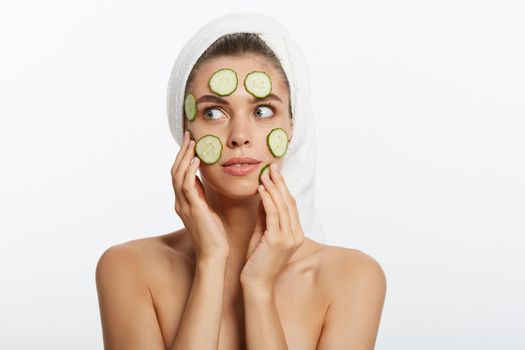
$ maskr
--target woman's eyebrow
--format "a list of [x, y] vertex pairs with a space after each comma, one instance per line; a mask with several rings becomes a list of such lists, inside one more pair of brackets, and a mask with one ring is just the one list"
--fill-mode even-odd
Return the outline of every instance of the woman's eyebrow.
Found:
[[[197, 106], [200, 103], [207, 102], [211, 102], [219, 104], [228, 105], [229, 107], [229, 102], [226, 100], [217, 96], [211, 95], [204, 95], [200, 97], [199, 97], [196, 102]], [[282, 103], [282, 101], [280, 97], [272, 93], [267, 96], [263, 98], [261, 98], [253, 97], [250, 102], [253, 104], [269, 100], [275, 100]]]

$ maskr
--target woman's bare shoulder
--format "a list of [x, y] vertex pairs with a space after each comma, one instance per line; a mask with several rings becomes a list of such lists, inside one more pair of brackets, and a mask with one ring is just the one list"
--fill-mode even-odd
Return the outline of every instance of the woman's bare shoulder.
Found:
[[115, 244], [107, 248], [101, 255], [97, 264], [97, 271], [101, 265], [109, 265], [118, 264], [127, 265], [129, 269], [135, 269], [137, 273], [143, 273], [150, 274], [155, 266], [173, 263], [173, 259], [180, 260], [185, 260], [184, 252], [180, 237], [180, 230], [171, 233], [134, 239], [127, 241]]
[[377, 286], [380, 287], [386, 283], [386, 277], [383, 269], [380, 263], [372, 256], [358, 249], [344, 247], [333, 245], [323, 245], [322, 254], [322, 274], [327, 285], [332, 287], [331, 290], [339, 289], [340, 285], [356, 285], [360, 279], [367, 279], [376, 281]]
[[166, 348], [160, 329], [154, 296], [156, 291], [155, 286], [157, 281], [166, 279], [166, 276], [176, 275], [178, 271], [183, 271], [183, 260], [175, 254], [166, 241], [169, 235], [146, 237], [112, 245], [102, 253], [96, 267], [96, 281], [104, 339], [105, 348], [134, 348], [138, 345], [142, 348]]
[[365, 264], [375, 264], [379, 265], [378, 261], [370, 255], [358, 249], [345, 247], [344, 246], [330, 245], [323, 244], [323, 248], [326, 259], [330, 262], [346, 262], [350, 264], [356, 265]]

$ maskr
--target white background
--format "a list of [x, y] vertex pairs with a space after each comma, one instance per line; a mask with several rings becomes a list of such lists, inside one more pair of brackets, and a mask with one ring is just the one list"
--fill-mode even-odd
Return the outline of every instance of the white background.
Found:
[[0, 153], [0, 273], [0, 349], [102, 349], [102, 339], [94, 272], [99, 257], [109, 246], [133, 239], [168, 233], [182, 226], [173, 209], [174, 199], [169, 171], [179, 148], [169, 133], [165, 107], [166, 87], [170, 70], [181, 47], [206, 21], [230, 11], [260, 11], [281, 19], [304, 51], [311, 71], [313, 106], [316, 117], [318, 153], [317, 205], [328, 243], [359, 249], [379, 260], [387, 276], [388, 288], [376, 349], [525, 349], [525, 291], [525, 140], [525, 7], [521, 1], [351, 1], [293, 5], [283, 1], [244, 2], [124, 1], [26, 1], [2, 3], [0, 10]]

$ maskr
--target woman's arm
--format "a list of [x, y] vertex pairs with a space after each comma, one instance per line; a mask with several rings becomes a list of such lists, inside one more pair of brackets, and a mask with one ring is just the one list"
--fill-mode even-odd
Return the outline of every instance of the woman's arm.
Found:
[[[140, 260], [140, 255], [134, 247], [125, 243], [110, 247], [101, 256], [96, 268], [96, 278], [105, 350], [162, 350], [166, 349], [156, 315], [150, 292]], [[173, 345], [167, 349], [172, 350], [185, 349], [216, 350], [218, 346], [220, 323], [222, 313], [223, 291], [226, 260], [222, 258], [214, 259], [210, 258], [196, 263], [196, 273], [191, 291]]]
[[243, 292], [245, 315], [245, 328], [247, 349], [252, 350], [265, 349], [280, 350], [288, 349], [285, 336], [282, 327], [275, 302], [275, 296], [272, 288], [268, 287], [261, 287], [242, 284]]
[[334, 292], [329, 304], [317, 350], [371, 350], [375, 349], [375, 344], [386, 294], [387, 283], [385, 274], [380, 264], [372, 257], [358, 250], [353, 250], [331, 266], [338, 270], [329, 288]]
[[195, 275], [191, 291], [180, 323], [177, 332], [174, 343], [169, 350], [189, 350], [193, 349], [206, 350], [215, 350], [218, 348], [220, 324], [222, 315], [225, 273], [226, 269], [226, 260], [223, 258], [211, 258], [203, 260], [197, 261]]
[[133, 246], [123, 243], [108, 248], [100, 257], [96, 267], [96, 281], [103, 335], [104, 349], [109, 350], [138, 350], [142, 349], [159, 350], [164, 350], [165, 347], [148, 286], [139, 259], [140, 255]]

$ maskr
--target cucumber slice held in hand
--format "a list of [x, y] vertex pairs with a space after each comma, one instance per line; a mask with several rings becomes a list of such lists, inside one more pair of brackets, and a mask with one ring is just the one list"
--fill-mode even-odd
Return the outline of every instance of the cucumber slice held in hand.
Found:
[[258, 98], [263, 98], [267, 96], [271, 93], [272, 87], [272, 83], [270, 78], [265, 72], [259, 71], [254, 71], [248, 74], [247, 74], [245, 78], [244, 83], [245, 88], [249, 93]]
[[268, 176], [270, 176], [270, 171], [269, 166], [272, 164], [268, 164], [261, 168], [261, 170], [259, 176], [259, 184], [263, 184], [262, 181], [261, 177], [262, 177], [264, 173], [268, 173]]
[[217, 71], [213, 73], [208, 82], [209, 87], [212, 91], [218, 95], [222, 96], [226, 96], [232, 94], [236, 90], [238, 83], [237, 73], [233, 70], [228, 68], [224, 68]]
[[195, 148], [196, 153], [200, 160], [209, 165], [214, 164], [218, 162], [222, 155], [223, 146], [220, 138], [214, 135], [205, 135], [199, 139], [196, 143]]
[[185, 98], [184, 105], [185, 117], [186, 115], [187, 120], [192, 121], [195, 119], [196, 113], [196, 100], [193, 94], [189, 93], [188, 93]]
[[285, 155], [288, 147], [288, 134], [284, 129], [280, 128], [273, 128], [267, 136], [267, 145], [269, 149], [273, 156], [279, 158]]

